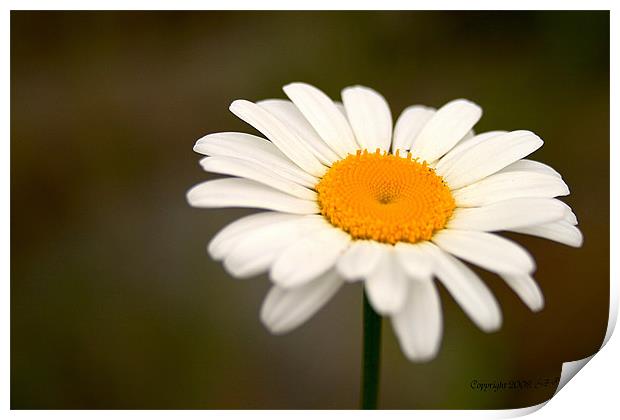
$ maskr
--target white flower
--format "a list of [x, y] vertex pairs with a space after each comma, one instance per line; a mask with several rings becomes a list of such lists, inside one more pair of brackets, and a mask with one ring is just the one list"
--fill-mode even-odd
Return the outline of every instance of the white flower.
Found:
[[222, 260], [230, 275], [247, 278], [268, 271], [273, 284], [261, 308], [261, 319], [272, 333], [285, 333], [311, 318], [338, 290], [345, 281], [363, 281], [371, 303], [378, 313], [390, 317], [404, 353], [412, 361], [430, 360], [437, 354], [442, 334], [442, 312], [434, 278], [440, 281], [477, 326], [488, 332], [499, 329], [502, 319], [499, 306], [487, 287], [462, 260], [499, 274], [533, 312], [542, 309], [545, 301], [532, 275], [536, 266], [530, 254], [519, 245], [493, 232], [508, 231], [538, 236], [577, 247], [583, 243], [575, 215], [567, 205], [553, 197], [569, 195], [569, 189], [555, 170], [540, 162], [523, 159], [544, 144], [538, 136], [528, 131], [495, 131], [474, 135], [472, 128], [482, 115], [481, 107], [464, 99], [454, 100], [437, 110], [418, 105], [405, 108], [393, 127], [390, 109], [385, 99], [372, 89], [356, 86], [343, 89], [341, 105], [316, 88], [299, 82], [283, 87], [289, 100], [234, 101], [229, 110], [265, 135], [268, 140], [249, 134], [228, 132], [208, 135], [198, 140], [193, 150], [207, 156], [199, 162], [206, 171], [234, 176], [205, 182], [192, 188], [186, 195], [192, 207], [249, 207], [270, 210], [239, 219], [222, 229], [209, 244], [209, 253], [215, 260]]

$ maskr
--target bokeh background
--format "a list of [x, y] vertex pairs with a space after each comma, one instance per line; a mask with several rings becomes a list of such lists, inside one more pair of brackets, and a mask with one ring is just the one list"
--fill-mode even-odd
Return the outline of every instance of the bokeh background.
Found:
[[191, 209], [185, 202], [185, 192], [194, 184], [211, 177], [200, 170], [193, 142], [210, 131], [253, 131], [226, 110], [231, 100], [284, 97], [280, 86], [292, 81], [310, 81], [337, 99], [342, 87], [358, 83], [373, 87], [386, 95], [395, 116], [413, 102], [436, 106], [461, 96], [480, 103], [486, 112], [476, 130], [525, 128], [537, 132], [547, 143], [533, 156], [559, 169], [573, 190], [566, 200], [579, 216], [586, 243], [581, 250], [534, 238], [511, 235], [532, 250], [538, 262], [537, 278], [546, 296], [546, 309], [533, 315], [497, 276], [481, 274], [501, 303], [505, 320], [501, 331], [490, 335], [477, 330], [442, 287], [445, 328], [442, 350], [433, 362], [413, 365], [402, 355], [388, 321], [384, 321], [381, 408], [511, 408], [537, 404], [553, 395], [554, 385], [487, 393], [471, 390], [471, 382], [531, 380], [536, 384], [559, 376], [561, 363], [591, 355], [601, 344], [608, 316], [609, 242], [609, 18], [608, 12], [15, 12], [11, 13], [11, 399], [13, 408], [356, 408], [358, 400], [361, 334], [361, 286], [346, 286], [313, 320], [287, 336], [272, 337], [261, 325], [257, 313], [269, 283], [266, 277], [241, 281], [230, 278], [205, 252], [206, 243], [224, 224], [252, 211]]

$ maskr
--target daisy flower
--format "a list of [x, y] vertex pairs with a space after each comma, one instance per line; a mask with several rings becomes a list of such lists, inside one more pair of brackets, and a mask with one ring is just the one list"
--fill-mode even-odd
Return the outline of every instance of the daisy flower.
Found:
[[496, 232], [505, 231], [533, 235], [579, 248], [583, 240], [571, 208], [555, 197], [569, 195], [569, 190], [559, 173], [545, 164], [524, 158], [542, 146], [543, 141], [531, 131], [492, 131], [474, 135], [473, 128], [482, 115], [481, 107], [465, 99], [456, 99], [438, 109], [417, 105], [406, 108], [393, 126], [389, 105], [379, 93], [367, 87], [355, 86], [342, 90], [342, 103], [332, 101], [325, 93], [305, 83], [292, 83], [283, 88], [290, 100], [270, 99], [254, 103], [244, 100], [233, 101], [229, 110], [267, 137], [231, 132], [210, 134], [198, 140], [193, 150], [206, 156], [199, 163], [208, 172], [232, 176], [198, 184], [187, 193], [188, 202], [195, 207], [248, 207], [266, 210], [235, 221], [218, 232], [207, 248], [213, 259], [221, 261], [232, 276], [244, 278], [267, 272], [273, 284], [263, 303], [259, 318], [273, 334], [285, 333], [301, 325], [329, 301], [345, 282], [363, 281], [366, 298], [376, 313], [390, 318], [404, 354], [412, 361], [428, 361], [437, 355], [442, 335], [442, 314], [436, 280], [443, 285], [473, 322], [486, 333], [497, 330], [503, 321], [499, 305], [482, 280], [468, 267], [467, 262], [499, 275], [533, 312], [543, 309], [544, 301], [540, 288], [532, 277], [536, 265], [531, 255], [521, 246]]

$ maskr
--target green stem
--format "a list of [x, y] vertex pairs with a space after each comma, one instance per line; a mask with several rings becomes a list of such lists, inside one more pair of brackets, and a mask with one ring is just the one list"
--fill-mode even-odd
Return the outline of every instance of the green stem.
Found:
[[365, 290], [363, 296], [363, 351], [362, 370], [361, 409], [369, 410], [377, 408], [379, 386], [380, 364], [381, 340], [381, 316], [376, 313], [369, 301]]

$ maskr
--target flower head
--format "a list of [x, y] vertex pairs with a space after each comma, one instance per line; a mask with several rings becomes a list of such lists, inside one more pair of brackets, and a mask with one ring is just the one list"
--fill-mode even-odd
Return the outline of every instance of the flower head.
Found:
[[303, 83], [292, 83], [283, 88], [290, 100], [234, 101], [229, 109], [268, 138], [233, 132], [210, 134], [198, 140], [193, 150], [206, 156], [200, 163], [206, 171], [233, 176], [201, 183], [187, 192], [190, 204], [197, 207], [249, 207], [268, 210], [239, 219], [222, 229], [209, 243], [209, 253], [215, 260], [222, 260], [227, 271], [237, 277], [251, 277], [268, 271], [273, 285], [262, 305], [261, 319], [272, 333], [284, 333], [297, 327], [319, 310], [345, 282], [363, 281], [372, 306], [378, 313], [390, 317], [403, 351], [411, 361], [429, 360], [437, 354], [442, 334], [442, 314], [435, 279], [441, 282], [477, 326], [488, 332], [499, 329], [502, 315], [494, 296], [463, 260], [500, 275], [532, 311], [543, 309], [543, 295], [532, 277], [536, 265], [530, 254], [518, 244], [494, 232], [509, 231], [538, 236], [577, 247], [583, 242], [573, 211], [556, 197], [570, 193], [560, 175], [548, 165], [524, 158], [542, 146], [542, 140], [530, 131], [494, 131], [475, 135], [472, 130], [483, 112], [476, 104], [459, 98], [437, 109], [417, 105], [405, 108], [393, 127], [390, 109], [384, 98], [372, 89], [356, 86], [343, 89], [341, 105], [316, 88]]

